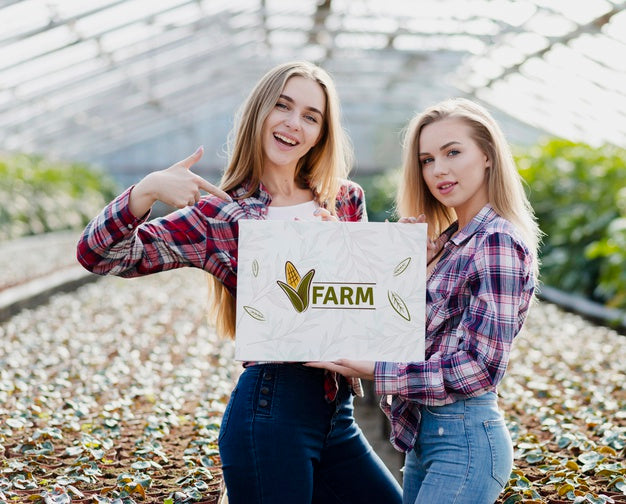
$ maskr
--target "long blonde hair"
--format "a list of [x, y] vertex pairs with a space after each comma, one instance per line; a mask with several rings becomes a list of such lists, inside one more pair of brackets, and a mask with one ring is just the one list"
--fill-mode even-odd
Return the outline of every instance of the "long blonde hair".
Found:
[[[278, 65], [267, 72], [259, 81], [246, 99], [238, 113], [235, 127], [231, 133], [229, 145], [229, 162], [221, 180], [220, 187], [227, 192], [245, 183], [248, 191], [244, 197], [249, 197], [258, 189], [263, 171], [262, 127], [267, 117], [276, 105], [288, 79], [296, 76], [308, 78], [318, 83], [325, 94], [326, 102], [320, 139], [310, 151], [298, 161], [294, 178], [301, 188], [310, 188], [319, 204], [327, 207], [330, 212], [335, 213], [335, 201], [341, 186], [341, 181], [347, 177], [352, 165], [352, 149], [348, 138], [341, 125], [339, 99], [332, 79], [326, 71], [310, 62], [296, 61]], [[220, 335], [234, 337], [236, 318], [235, 299], [215, 277], [210, 276], [209, 286], [212, 297], [210, 317]]]
[[453, 98], [441, 102], [428, 108], [410, 121], [405, 134], [403, 145], [403, 159], [402, 180], [398, 193], [396, 203], [397, 211], [400, 216], [416, 216], [422, 214], [426, 216], [430, 238], [434, 239], [457, 219], [454, 209], [447, 207], [438, 201], [428, 189], [424, 180], [419, 155], [420, 149], [419, 140], [422, 129], [427, 125], [448, 118], [459, 118], [470, 127], [472, 138], [490, 161], [490, 167], [487, 173], [489, 202], [495, 211], [514, 225], [533, 255], [536, 279], [538, 272], [537, 251], [541, 236], [533, 211], [525, 192], [522, 179], [514, 162], [509, 145], [496, 121], [484, 107], [464, 98]]

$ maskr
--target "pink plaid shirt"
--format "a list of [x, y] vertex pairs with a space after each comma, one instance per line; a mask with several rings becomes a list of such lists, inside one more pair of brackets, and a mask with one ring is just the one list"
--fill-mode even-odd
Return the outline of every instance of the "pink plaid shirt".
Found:
[[451, 238], [457, 228], [456, 223], [443, 233], [447, 236], [443, 254], [428, 278], [426, 305], [426, 353], [424, 362], [402, 363], [377, 362], [375, 369], [376, 392], [383, 395], [381, 406], [391, 421], [391, 442], [398, 451], [409, 451], [415, 444], [419, 430], [421, 405], [443, 405], [467, 398], [475, 397], [496, 389], [506, 370], [513, 338], [521, 331], [535, 287], [532, 256], [511, 224], [486, 205], [470, 223], [455, 236]]
[[[133, 187], [129, 188], [110, 203], [87, 226], [80, 237], [77, 247], [77, 259], [87, 270], [100, 275], [110, 274], [125, 277], [135, 277], [183, 267], [194, 267], [205, 270], [220, 280], [232, 295], [236, 297], [238, 224], [239, 219], [264, 220], [272, 198], [261, 184], [250, 197], [243, 198], [249, 187], [242, 185], [229, 192], [235, 202], [227, 202], [211, 195], [204, 196], [196, 205], [178, 210], [166, 216], [147, 222], [150, 212], [137, 219], [129, 210], [129, 197]], [[336, 200], [336, 213], [340, 221], [367, 221], [367, 215], [363, 190], [358, 184], [344, 180]], [[327, 400], [333, 400], [337, 390], [336, 375], [329, 374], [325, 384]], [[350, 380], [355, 395], [363, 395], [360, 380]]]

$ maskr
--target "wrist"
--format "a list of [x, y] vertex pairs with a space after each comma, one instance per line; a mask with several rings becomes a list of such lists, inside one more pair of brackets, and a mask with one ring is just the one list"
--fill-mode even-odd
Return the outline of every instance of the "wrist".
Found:
[[150, 206], [153, 204], [159, 199], [158, 194], [158, 187], [157, 172], [153, 172], [148, 174], [136, 184], [133, 190], [133, 195], [145, 201], [150, 201]]
[[158, 199], [154, 182], [153, 177], [149, 174], [137, 183], [132, 189], [129, 198], [129, 210], [137, 219], [144, 215], [151, 209], [153, 205]]

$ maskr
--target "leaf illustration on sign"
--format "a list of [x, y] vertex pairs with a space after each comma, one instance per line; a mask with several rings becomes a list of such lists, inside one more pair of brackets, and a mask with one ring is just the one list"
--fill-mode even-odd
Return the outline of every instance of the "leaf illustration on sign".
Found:
[[287, 261], [285, 265], [285, 278], [287, 283], [278, 280], [277, 283], [286, 294], [295, 310], [299, 313], [303, 312], [308, 308], [310, 300], [310, 287], [315, 270], [311, 269], [302, 278], [292, 262]]
[[255, 259], [252, 263], [252, 272], [254, 277], [257, 277], [259, 272], [259, 264], [257, 260]]
[[405, 303], [402, 299], [398, 294], [394, 292], [389, 290], [388, 293], [388, 299], [393, 309], [403, 318], [408, 321], [412, 320], [411, 319], [409, 311]]
[[411, 257], [407, 257], [407, 258], [400, 262], [395, 268], [393, 272], [393, 276], [398, 276], [404, 272], [407, 268], [409, 265], [411, 261]]
[[265, 318], [262, 312], [250, 306], [243, 306], [244, 310], [253, 318], [256, 320], [261, 321], [265, 321]]

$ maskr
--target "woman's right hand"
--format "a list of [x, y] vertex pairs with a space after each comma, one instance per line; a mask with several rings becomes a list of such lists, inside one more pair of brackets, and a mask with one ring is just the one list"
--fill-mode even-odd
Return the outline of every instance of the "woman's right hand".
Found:
[[[442, 234], [438, 239], [434, 241], [428, 238], [427, 245], [427, 256], [426, 260], [427, 264], [438, 254], [446, 241], [446, 237]], [[420, 214], [418, 217], [404, 217], [400, 218], [398, 222], [403, 223], [426, 223], [426, 218], [424, 214]]]
[[226, 201], [232, 201], [229, 195], [222, 190], [191, 171], [190, 168], [203, 156], [203, 148], [199, 147], [190, 157], [178, 162], [166, 169], [153, 172], [145, 176], [132, 190], [129, 204], [131, 213], [137, 217], [143, 216], [152, 206], [157, 201], [161, 201], [166, 204], [178, 208], [195, 205], [199, 201], [201, 196], [200, 191], [203, 190], [216, 196]]

